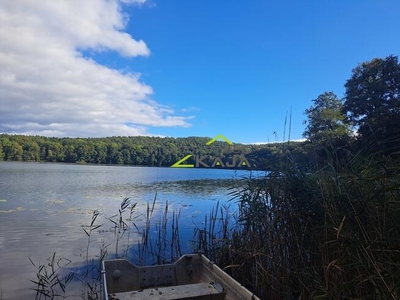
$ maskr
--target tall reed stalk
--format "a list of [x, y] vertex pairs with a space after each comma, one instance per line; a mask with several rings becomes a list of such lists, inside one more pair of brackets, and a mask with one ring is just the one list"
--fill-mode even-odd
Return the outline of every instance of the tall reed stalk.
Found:
[[263, 299], [400, 299], [400, 161], [397, 153], [389, 155], [369, 149], [364, 149], [352, 152], [333, 144], [318, 149], [312, 169], [299, 166], [287, 150], [282, 149], [282, 158], [280, 167], [263, 177], [248, 179], [246, 187], [232, 194], [233, 199], [239, 206], [234, 226], [228, 227], [230, 216], [218, 209], [218, 203], [206, 218], [206, 225], [201, 229], [197, 228], [195, 233], [199, 248], [239, 281]]
[[54, 252], [52, 256], [48, 260], [48, 264], [35, 264], [30, 257], [28, 257], [31, 263], [36, 269], [36, 280], [30, 280], [37, 286], [33, 289], [36, 293], [35, 300], [43, 299], [48, 299], [65, 298], [67, 284], [73, 280], [74, 274], [71, 272], [64, 276], [61, 276], [59, 271], [64, 268], [68, 266], [71, 262], [70, 260], [63, 258], [56, 258], [56, 252]]

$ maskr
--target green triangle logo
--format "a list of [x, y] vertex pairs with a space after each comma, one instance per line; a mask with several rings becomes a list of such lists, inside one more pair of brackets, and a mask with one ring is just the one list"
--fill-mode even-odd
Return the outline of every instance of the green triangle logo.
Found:
[[223, 135], [221, 134], [218, 135], [214, 138], [208, 142], [207, 141], [206, 145], [210, 145], [211, 144], [219, 139], [221, 139], [228, 143], [229, 145], [233, 145], [233, 143]]

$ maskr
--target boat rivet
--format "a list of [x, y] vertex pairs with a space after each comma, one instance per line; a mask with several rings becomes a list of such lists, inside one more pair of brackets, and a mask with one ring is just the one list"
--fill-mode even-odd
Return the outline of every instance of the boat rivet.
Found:
[[118, 279], [121, 275], [121, 271], [119, 270], [114, 270], [113, 275], [112, 275], [114, 279]]

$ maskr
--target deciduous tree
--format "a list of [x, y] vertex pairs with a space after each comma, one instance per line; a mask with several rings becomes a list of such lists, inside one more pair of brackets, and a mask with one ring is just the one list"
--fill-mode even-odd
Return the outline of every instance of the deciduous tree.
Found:
[[308, 119], [306, 129], [303, 136], [313, 142], [320, 142], [333, 141], [348, 135], [349, 133], [349, 127], [346, 121], [346, 116], [343, 112], [343, 105], [341, 100], [332, 92], [325, 92], [313, 100], [313, 105], [305, 111]]
[[400, 131], [400, 66], [397, 56], [389, 56], [383, 59], [378, 58], [362, 63], [353, 69], [351, 78], [345, 83], [346, 92], [344, 104], [344, 110], [347, 112], [349, 120], [358, 128], [358, 132], [362, 138], [373, 137], [379, 141], [383, 141], [394, 136], [399, 135]]

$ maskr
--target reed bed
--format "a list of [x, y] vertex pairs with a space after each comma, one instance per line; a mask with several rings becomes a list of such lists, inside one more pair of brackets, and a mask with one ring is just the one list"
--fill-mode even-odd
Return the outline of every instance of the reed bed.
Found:
[[263, 299], [400, 299], [400, 166], [397, 151], [390, 154], [364, 149], [355, 153], [334, 147], [321, 147], [314, 156], [313, 167], [303, 168], [296, 164], [289, 152], [285, 152], [278, 169], [262, 177], [248, 179], [246, 187], [232, 193], [232, 199], [239, 207], [236, 215], [228, 214], [217, 206], [207, 217], [205, 227], [195, 231], [198, 248], [239, 281]]

